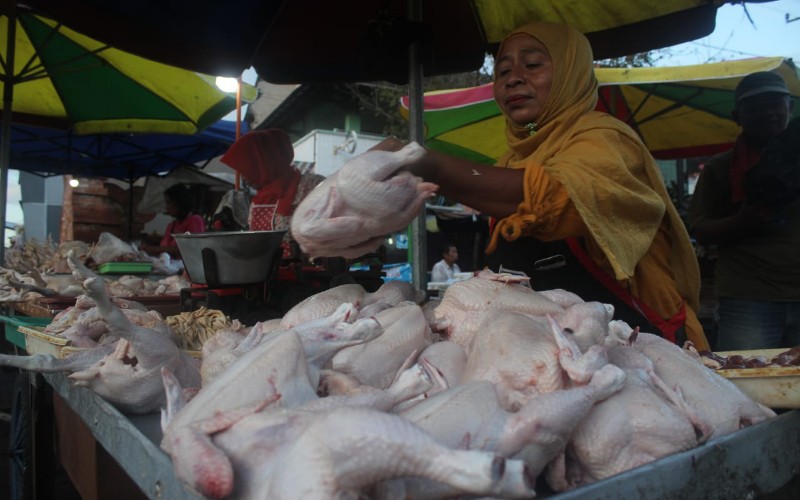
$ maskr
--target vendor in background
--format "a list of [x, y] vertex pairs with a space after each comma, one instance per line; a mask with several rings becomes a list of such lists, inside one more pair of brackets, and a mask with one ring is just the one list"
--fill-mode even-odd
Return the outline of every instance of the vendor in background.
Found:
[[445, 282], [454, 279], [456, 273], [460, 273], [460, 269], [457, 263], [458, 257], [458, 252], [457, 248], [454, 244], [448, 243], [443, 245], [441, 253], [442, 259], [433, 266], [431, 274], [431, 282]]
[[293, 145], [288, 135], [280, 129], [268, 129], [249, 132], [236, 141], [220, 160], [235, 170], [245, 179], [248, 184], [257, 190], [251, 201], [249, 217], [249, 230], [287, 230], [283, 245], [283, 258], [294, 257], [289, 232], [291, 217], [298, 205], [312, 189], [324, 180], [323, 176], [312, 174], [303, 174], [291, 164], [294, 157]]
[[[772, 160], [770, 140], [784, 134], [792, 114], [792, 99], [784, 80], [777, 74], [770, 72], [757, 72], [744, 77], [735, 89], [734, 121], [741, 127], [741, 132], [732, 149], [713, 157], [706, 163], [695, 188], [689, 212], [691, 229], [699, 244], [718, 244], [718, 258], [715, 264], [715, 291], [718, 301], [718, 351], [789, 347], [800, 346], [800, 208], [797, 196], [781, 199], [781, 188], [798, 184], [800, 165], [797, 161], [797, 145], [800, 141], [800, 131], [795, 131], [795, 137], [786, 137], [786, 143], [794, 146], [793, 159], [761, 164], [765, 159]], [[758, 183], [754, 173], [772, 166], [774, 170], [766, 173], [775, 176], [784, 165], [785, 178], [774, 177], [763, 197], [752, 190]]]
[[159, 245], [152, 245], [142, 244], [140, 249], [150, 254], [158, 255], [164, 252], [175, 258], [180, 258], [180, 252], [173, 235], [185, 233], [202, 233], [206, 230], [203, 218], [199, 215], [192, 213], [192, 198], [189, 188], [182, 184], [175, 184], [165, 190], [164, 195], [166, 207], [165, 213], [173, 217], [172, 221], [168, 224]]
[[[440, 186], [439, 194], [472, 207], [495, 220], [487, 250], [489, 267], [495, 271], [506, 269], [526, 272], [535, 289], [564, 288], [587, 300], [613, 304], [616, 318], [680, 344], [687, 336], [701, 351], [709, 347], [695, 312], [699, 307], [700, 271], [688, 234], [669, 196], [657, 164], [637, 134], [624, 123], [607, 114], [595, 111], [598, 95], [591, 47], [585, 36], [568, 25], [537, 22], [520, 27], [505, 38], [498, 51], [494, 69], [494, 97], [506, 118], [505, 136], [510, 150], [492, 167], [430, 150], [408, 170]], [[394, 150], [402, 146], [386, 140], [375, 148]]]

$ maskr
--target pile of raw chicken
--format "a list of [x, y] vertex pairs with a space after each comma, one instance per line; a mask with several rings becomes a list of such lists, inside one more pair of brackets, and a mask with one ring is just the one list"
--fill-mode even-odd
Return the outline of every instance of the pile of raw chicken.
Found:
[[375, 498], [445, 498], [468, 495], [514, 498], [533, 498], [536, 479], [541, 476], [555, 492], [577, 488], [773, 417], [775, 412], [752, 401], [727, 380], [707, 369], [696, 354], [613, 319], [613, 308], [562, 290], [534, 291], [516, 278], [486, 271], [449, 287], [441, 301], [423, 303], [424, 294], [403, 282], [389, 282], [371, 294], [355, 283], [339, 286], [310, 297], [275, 320], [220, 331], [205, 343], [201, 366], [181, 352], [164, 323], [134, 324], [107, 295], [101, 280], [76, 260], [72, 265], [117, 343], [80, 352], [60, 361], [48, 356], [0, 357], [0, 363], [40, 371], [68, 371], [72, 380], [93, 390], [126, 412], [162, 411], [163, 448], [173, 460], [175, 473], [189, 488], [208, 498], [276, 499], [362, 497]]

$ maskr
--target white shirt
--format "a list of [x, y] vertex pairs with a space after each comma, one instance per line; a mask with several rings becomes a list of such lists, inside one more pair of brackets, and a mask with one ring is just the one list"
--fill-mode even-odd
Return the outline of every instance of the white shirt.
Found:
[[456, 273], [461, 272], [459, 267], [455, 262], [450, 267], [444, 259], [442, 259], [433, 266], [431, 276], [431, 282], [445, 282], [454, 279]]

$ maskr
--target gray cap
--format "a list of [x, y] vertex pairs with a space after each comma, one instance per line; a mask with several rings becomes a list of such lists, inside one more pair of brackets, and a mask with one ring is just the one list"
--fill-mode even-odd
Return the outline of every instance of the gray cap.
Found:
[[752, 73], [746, 76], [740, 81], [735, 90], [735, 97], [737, 103], [744, 99], [766, 93], [781, 93], [789, 95], [790, 93], [782, 77], [776, 73], [764, 71]]

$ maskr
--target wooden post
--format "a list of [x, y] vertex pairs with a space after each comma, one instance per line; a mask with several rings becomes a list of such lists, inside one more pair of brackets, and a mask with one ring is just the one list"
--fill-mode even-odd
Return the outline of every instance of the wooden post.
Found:
[[59, 242], [62, 243], [74, 240], [74, 223], [73, 200], [73, 187], [69, 184], [73, 177], [70, 175], [63, 175], [64, 189], [61, 220]]

